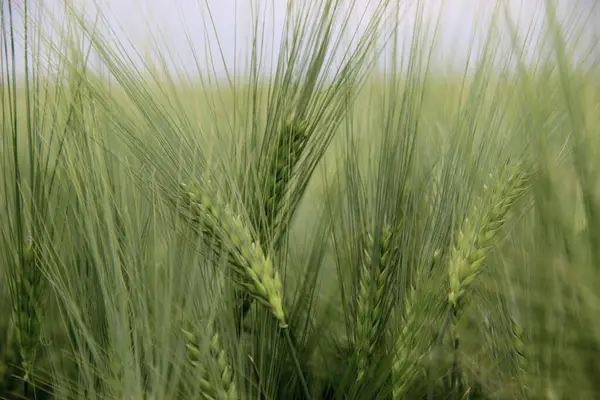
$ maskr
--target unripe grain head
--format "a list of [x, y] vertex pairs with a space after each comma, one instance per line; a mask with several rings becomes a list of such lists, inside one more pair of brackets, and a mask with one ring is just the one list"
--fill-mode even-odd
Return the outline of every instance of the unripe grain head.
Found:
[[268, 308], [277, 319], [282, 327], [287, 327], [283, 306], [281, 278], [272, 261], [264, 252], [260, 244], [254, 240], [247, 223], [242, 219], [240, 215], [236, 215], [228, 205], [223, 206], [218, 202], [209, 197], [201, 188], [201, 184], [197, 182], [187, 185], [182, 185], [184, 192], [184, 197], [195, 216], [201, 220], [217, 234], [223, 244], [230, 252], [237, 262], [232, 265], [233, 278], [251, 295], [259, 302]]

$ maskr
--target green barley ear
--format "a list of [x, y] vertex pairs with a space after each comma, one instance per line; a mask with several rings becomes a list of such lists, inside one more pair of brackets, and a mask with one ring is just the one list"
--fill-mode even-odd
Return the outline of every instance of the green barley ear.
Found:
[[522, 328], [515, 318], [511, 316], [511, 336], [514, 350], [517, 355], [518, 365], [518, 372], [521, 379], [525, 377], [527, 372], [527, 361], [525, 353], [525, 347], [524, 343], [523, 338], [524, 333]]
[[[391, 252], [391, 231], [389, 226], [383, 226], [379, 248], [375, 248], [376, 244], [372, 235], [368, 233], [359, 278], [355, 322], [355, 355], [357, 366], [357, 383], [361, 382], [364, 378], [369, 364], [379, 343], [383, 326], [384, 302], [388, 298], [386, 290], [389, 285], [390, 273], [392, 269], [390, 265]], [[379, 260], [374, 265], [372, 255], [379, 253]]]
[[413, 347], [411, 335], [415, 334], [413, 307], [415, 299], [415, 288], [411, 286], [406, 293], [403, 304], [402, 327], [399, 337], [395, 339], [394, 354], [392, 364], [392, 399], [397, 400], [404, 399], [410, 384], [414, 381], [421, 372], [415, 364]]
[[461, 302], [467, 290], [481, 272], [484, 262], [495, 244], [495, 239], [506, 221], [506, 217], [511, 207], [516, 201], [527, 189], [528, 176], [520, 164], [515, 164], [503, 170], [492, 189], [485, 188], [488, 195], [485, 199], [479, 198], [469, 215], [465, 219], [459, 232], [455, 246], [451, 250], [448, 270], [449, 280], [448, 302], [450, 306], [450, 317], [449, 332], [453, 347], [454, 360], [452, 370], [452, 385], [454, 393], [460, 393], [462, 384], [461, 379], [459, 353], [460, 341], [457, 328], [461, 310]]
[[[219, 254], [222, 249], [222, 244], [218, 234], [215, 230], [215, 227], [209, 224], [201, 215], [189, 214], [184, 215], [193, 223], [193, 227], [196, 233], [201, 234], [206, 245]], [[181, 199], [185, 207], [192, 207], [190, 192], [201, 190], [200, 181], [193, 181], [186, 189], [181, 192]], [[207, 185], [210, 185], [210, 180], [207, 180]], [[183, 188], [187, 185], [179, 185]], [[190, 209], [185, 211], [191, 211]]]
[[[220, 342], [219, 335], [214, 326], [214, 323], [210, 323], [206, 328], [204, 337], [209, 338], [210, 342], [209, 347], [210, 360], [203, 360], [202, 355], [201, 342], [197, 334], [194, 333], [192, 328], [185, 329], [181, 329], [186, 341], [186, 346], [188, 358], [191, 364], [200, 371], [199, 383], [200, 389], [206, 398], [211, 399], [235, 400], [239, 399], [233, 368], [227, 355]], [[219, 372], [219, 379], [214, 379], [210, 372], [211, 369]]]
[[451, 251], [448, 271], [449, 275], [449, 289], [448, 300], [451, 305], [456, 306], [468, 288], [481, 272], [481, 268], [494, 245], [496, 237], [506, 221], [506, 217], [511, 207], [523, 194], [527, 190], [528, 176], [523, 170], [521, 163], [508, 167], [498, 180], [494, 188], [485, 190], [490, 194], [488, 201], [479, 200], [469, 216], [465, 220], [459, 232], [455, 246]]
[[[438, 294], [437, 290], [430, 293], [436, 297], [432, 297], [425, 287], [420, 288], [419, 297], [417, 297], [417, 285], [410, 285], [407, 289], [403, 298], [400, 322], [402, 326], [397, 337], [394, 338], [394, 342], [391, 373], [392, 399], [396, 400], [405, 399], [415, 383], [427, 373], [422, 363], [424, 355], [419, 348], [418, 343], [424, 339], [423, 319], [418, 320], [416, 313], [422, 305], [436, 309], [441, 300], [445, 305], [445, 299], [442, 293]], [[436, 249], [431, 260], [432, 264], [437, 263], [441, 258], [441, 251]]]
[[238, 261], [232, 265], [232, 274], [235, 281], [260, 303], [267, 307], [279, 322], [281, 327], [287, 327], [283, 306], [281, 278], [272, 261], [264, 252], [260, 244], [254, 240], [248, 226], [242, 219], [240, 215], [236, 215], [228, 205], [222, 207], [219, 202], [212, 199], [206, 194], [210, 189], [205, 190], [199, 182], [193, 182], [189, 184], [182, 184], [184, 195], [194, 215], [201, 220], [216, 233], [225, 248], [229, 249], [232, 255]]
[[[231, 264], [238, 264], [237, 258], [231, 253], [229, 248], [223, 248], [223, 244], [218, 233], [215, 230], [215, 226], [211, 225], [207, 220], [200, 215], [196, 215], [192, 213], [184, 215], [192, 222], [195, 232], [201, 235], [204, 243], [210, 251], [218, 256], [225, 255]], [[234, 308], [234, 315], [237, 320], [248, 312], [251, 304], [249, 293], [239, 289], [235, 289], [235, 297], [239, 299], [240, 309]], [[190, 190], [200, 190], [199, 182], [192, 182], [190, 187], [183, 191], [181, 197], [184, 206], [189, 208], [192, 206]], [[238, 333], [241, 333], [241, 321], [238, 325]], [[210, 185], [210, 180], [208, 180], [206, 185]]]
[[[272, 240], [276, 234], [275, 230], [281, 227], [286, 228], [282, 225], [283, 213], [282, 203], [288, 189], [296, 166], [300, 160], [308, 139], [306, 123], [288, 119], [277, 134], [274, 145], [269, 154], [266, 173], [267, 178], [263, 189], [262, 203], [258, 206], [259, 214], [256, 219], [258, 228], [258, 237], [260, 242], [267, 245], [275, 245]], [[236, 311], [236, 319], [243, 319], [251, 305], [250, 299], [247, 293], [235, 293], [239, 307]], [[240, 321], [237, 326], [242, 326]]]
[[288, 120], [280, 131], [270, 158], [271, 162], [268, 168], [268, 177], [265, 188], [264, 199], [264, 214], [266, 218], [266, 224], [261, 227], [261, 238], [265, 243], [267, 237], [271, 232], [278, 220], [282, 202], [290, 183], [295, 167], [299, 161], [305, 148], [308, 139], [307, 132], [307, 125], [303, 122]]
[[38, 268], [35, 246], [31, 239], [24, 242], [22, 264], [18, 259], [14, 261], [20, 266], [15, 282], [15, 300], [13, 310], [13, 314], [17, 341], [19, 348], [24, 375], [25, 382], [30, 382], [36, 354], [40, 341], [40, 323], [38, 317], [38, 311], [41, 300], [41, 274]]

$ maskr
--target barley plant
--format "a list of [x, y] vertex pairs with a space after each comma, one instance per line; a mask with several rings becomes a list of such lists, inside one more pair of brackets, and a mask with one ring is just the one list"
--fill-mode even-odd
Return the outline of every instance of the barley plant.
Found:
[[[600, 286], [600, 168], [594, 151], [599, 148], [598, 33], [592, 28], [600, 10], [593, 1], [534, 0], [524, 8], [515, 0], [476, 2], [362, 0], [170, 2], [160, 20], [149, 23], [143, 46], [129, 34], [133, 19], [118, 26], [107, 2], [8, 0], [2, 2], [0, 40], [0, 308], [0, 399], [359, 399], [599, 399]], [[169, 19], [176, 9], [181, 20]]]

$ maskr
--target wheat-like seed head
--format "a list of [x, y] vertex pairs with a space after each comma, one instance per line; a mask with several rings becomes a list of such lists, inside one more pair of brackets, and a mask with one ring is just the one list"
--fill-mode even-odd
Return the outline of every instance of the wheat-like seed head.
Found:
[[[201, 215], [196, 214], [192, 212], [184, 215], [189, 221], [193, 223], [193, 228], [196, 233], [201, 235], [204, 242], [211, 249], [218, 254], [223, 250], [228, 250], [223, 248], [220, 236], [216, 230], [214, 225], [212, 225]], [[185, 206], [191, 206], [192, 197], [187, 189], [185, 189], [188, 185], [180, 184], [181, 188], [185, 190], [181, 194], [181, 198]], [[200, 182], [195, 181], [190, 184], [195, 190], [200, 190], [201, 188]], [[206, 179], [207, 186], [211, 185], [210, 179]], [[194, 210], [186, 210], [190, 212]]]
[[479, 198], [468, 217], [464, 221], [458, 235], [456, 243], [451, 251], [448, 270], [449, 282], [448, 303], [450, 307], [449, 324], [448, 328], [453, 347], [454, 360], [452, 370], [452, 384], [455, 391], [461, 387], [461, 379], [459, 351], [460, 343], [458, 331], [458, 325], [461, 309], [460, 303], [467, 290], [481, 272], [484, 262], [495, 244], [495, 240], [499, 232], [505, 223], [507, 214], [514, 203], [527, 189], [528, 176], [523, 170], [521, 164], [515, 164], [502, 171], [492, 189], [485, 187], [485, 191], [490, 194], [485, 199]]
[[513, 344], [514, 349], [517, 355], [519, 372], [522, 378], [526, 374], [527, 368], [527, 361], [525, 353], [525, 347], [523, 339], [523, 330], [519, 323], [517, 322], [515, 318], [511, 317], [511, 336]]
[[253, 240], [251, 232], [240, 216], [235, 214], [227, 205], [223, 207], [212, 199], [203, 191], [199, 182], [194, 182], [188, 185], [183, 184], [184, 196], [193, 213], [208, 225], [218, 234], [223, 245], [227, 247], [238, 263], [232, 264], [235, 281], [259, 302], [268, 308], [277, 319], [281, 327], [287, 327], [285, 315], [283, 308], [282, 289], [282, 284], [279, 273], [274, 267], [272, 260], [264, 254], [263, 250], [259, 243]]
[[195, 334], [189, 330], [181, 329], [186, 341], [187, 354], [191, 364], [202, 372], [199, 380], [200, 388], [206, 398], [212, 399], [233, 400], [239, 399], [233, 369], [225, 351], [221, 345], [218, 333], [214, 329], [213, 324], [209, 324], [207, 337], [210, 337], [210, 362], [216, 369], [219, 373], [220, 378], [218, 382], [213, 379], [207, 368], [206, 361], [201, 360], [202, 354], [200, 346], [200, 342]]
[[[229, 263], [236, 265], [238, 269], [241, 268], [236, 257], [230, 250], [228, 247], [224, 247], [219, 235], [214, 226], [208, 221], [200, 215], [186, 214], [185, 216], [193, 223], [193, 227], [196, 233], [200, 234], [204, 243], [210, 251], [219, 256], [225, 255]], [[251, 303], [250, 295], [242, 289], [236, 288], [234, 295], [241, 307], [242, 316], [249, 310]], [[190, 204], [190, 199], [189, 194], [184, 192], [183, 197], [184, 203], [189, 206]], [[233, 314], [237, 317], [240, 310], [236, 308]]]
[[308, 137], [306, 135], [306, 124], [299, 122], [287, 121], [284, 127], [278, 136], [269, 167], [269, 174], [265, 189], [264, 200], [264, 209], [268, 224], [266, 228], [270, 228], [277, 215], [282, 200], [288, 188], [292, 175], [295, 166], [298, 162], [306, 145]]
[[364, 251], [359, 280], [356, 310], [355, 354], [358, 370], [357, 382], [363, 381], [367, 366], [378, 344], [383, 316], [384, 301], [386, 297], [386, 289], [390, 275], [391, 233], [389, 226], [384, 226], [382, 232], [379, 252], [380, 256], [378, 261], [374, 266], [372, 256], [375, 249], [375, 244], [372, 235], [367, 234], [367, 245]]
[[38, 318], [38, 309], [40, 302], [41, 289], [40, 284], [41, 273], [36, 269], [38, 268], [34, 245], [30, 240], [24, 245], [23, 252], [23, 264], [19, 260], [15, 260], [16, 264], [20, 267], [16, 276], [16, 300], [13, 308], [13, 312], [15, 331], [21, 357], [21, 362], [24, 372], [24, 380], [30, 382], [35, 356], [39, 345], [40, 325]]
[[[506, 171], [506, 175], [502, 174], [490, 194], [489, 202], [478, 201], [478, 205], [474, 207], [471, 213], [465, 220], [459, 232], [455, 246], [451, 250], [449, 265], [449, 289], [448, 300], [451, 305], [456, 308], [458, 303], [468, 288], [481, 272], [482, 266], [495, 243], [496, 236], [505, 223], [507, 215], [511, 207], [516, 201], [527, 189], [528, 176], [523, 170], [520, 164], [516, 164]], [[504, 182], [503, 176], [507, 176]]]
[[403, 314], [401, 320], [403, 325], [399, 336], [395, 341], [395, 349], [392, 364], [392, 399], [395, 400], [403, 399], [410, 382], [412, 382], [420, 372], [416, 365], [414, 365], [413, 349], [410, 335], [414, 333], [414, 323], [413, 308], [416, 290], [411, 285], [408, 289], [403, 302]]

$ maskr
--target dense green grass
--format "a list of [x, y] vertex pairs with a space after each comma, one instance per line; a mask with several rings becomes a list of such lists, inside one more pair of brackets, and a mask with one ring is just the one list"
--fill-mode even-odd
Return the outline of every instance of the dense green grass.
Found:
[[[0, 310], [0, 398], [163, 399], [228, 398], [251, 399], [476, 399], [600, 399], [597, 359], [600, 354], [600, 270], [600, 166], [596, 160], [600, 128], [597, 70], [577, 68], [571, 61], [551, 7], [545, 17], [550, 54], [540, 53], [539, 63], [526, 62], [520, 48], [528, 39], [517, 29], [483, 32], [489, 43], [464, 78], [431, 72], [428, 62], [434, 43], [425, 40], [436, 24], [427, 25], [420, 7], [397, 9], [384, 1], [350, 52], [342, 40], [347, 10], [341, 4], [312, 2], [290, 9], [276, 75], [266, 80], [261, 74], [261, 17], [254, 20], [256, 43], [247, 62], [248, 78], [216, 81], [206, 60], [194, 78], [137, 70], [96, 28], [73, 13], [53, 55], [57, 62], [51, 75], [35, 44], [44, 40], [41, 29], [28, 20], [26, 75], [18, 79], [13, 68], [16, 12], [14, 2], [4, 9], [1, 64], [2, 138], [0, 145]], [[413, 12], [417, 20], [412, 38], [394, 36], [397, 16]], [[87, 67], [83, 37], [106, 66], [102, 73]], [[401, 46], [411, 50], [385, 65], [385, 73], [372, 68], [383, 52], [399, 55]], [[500, 57], [500, 33], [511, 39], [511, 58]], [[505, 175], [514, 168], [519, 172], [513, 182]], [[500, 6], [494, 22], [507, 17]]]

